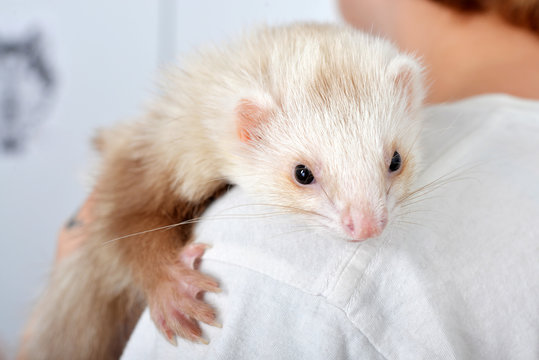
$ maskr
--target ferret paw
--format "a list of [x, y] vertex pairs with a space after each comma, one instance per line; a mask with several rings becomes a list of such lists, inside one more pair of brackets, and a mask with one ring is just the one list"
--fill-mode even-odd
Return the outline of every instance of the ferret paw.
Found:
[[214, 309], [202, 300], [202, 292], [220, 292], [217, 282], [212, 278], [197, 271], [200, 258], [208, 247], [204, 244], [192, 244], [184, 247], [180, 254], [178, 262], [171, 266], [167, 270], [168, 279], [161, 282], [148, 294], [148, 302], [151, 316], [157, 327], [171, 344], [176, 345], [176, 335], [192, 341], [208, 343], [202, 336], [202, 332], [199, 326], [198, 321], [214, 326], [221, 327], [216, 321], [216, 315]]

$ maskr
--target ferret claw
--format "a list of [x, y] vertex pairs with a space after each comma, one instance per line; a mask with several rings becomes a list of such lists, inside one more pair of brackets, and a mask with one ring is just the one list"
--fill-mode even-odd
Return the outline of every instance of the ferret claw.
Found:
[[196, 340], [198, 340], [198, 342], [203, 343], [201, 344], [207, 345], [209, 344], [209, 340], [206, 339], [202, 337], [200, 337]]
[[203, 322], [221, 328], [221, 324], [216, 321], [215, 310], [203, 301], [200, 295], [204, 292], [221, 292], [218, 283], [212, 278], [199, 272], [197, 263], [207, 247], [207, 244], [194, 244], [184, 247], [180, 253], [178, 262], [168, 267], [165, 278], [148, 295], [148, 302], [152, 319], [168, 341], [173, 345], [177, 344], [176, 335], [192, 341], [206, 344], [210, 342], [203, 338], [198, 322]]
[[208, 325], [213, 326], [218, 328], [222, 328], [224, 326], [221, 323], [217, 322], [213, 321], [215, 322], [209, 323], [208, 324]]
[[165, 337], [170, 344], [176, 347], [177, 347], [177, 340], [175, 335], [171, 334], [167, 334]]

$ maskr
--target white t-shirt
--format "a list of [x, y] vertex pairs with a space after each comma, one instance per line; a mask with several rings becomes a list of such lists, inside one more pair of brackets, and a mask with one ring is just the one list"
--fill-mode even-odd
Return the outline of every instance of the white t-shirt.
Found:
[[148, 359], [448, 359], [539, 359], [539, 103], [500, 95], [487, 95], [449, 104], [433, 106], [427, 112], [424, 139], [424, 169], [419, 183], [438, 180], [389, 226], [381, 237], [362, 243], [350, 243], [301, 227], [296, 219], [257, 206], [237, 207], [251, 200], [236, 188], [213, 205], [197, 229], [198, 241], [214, 245], [204, 256], [200, 270], [219, 279], [223, 292], [205, 297], [218, 311], [222, 329], [203, 325], [204, 337], [210, 340], [210, 345], [195, 344], [179, 339], [177, 348], [170, 345], [158, 332], [145, 311], [124, 353], [123, 360]]

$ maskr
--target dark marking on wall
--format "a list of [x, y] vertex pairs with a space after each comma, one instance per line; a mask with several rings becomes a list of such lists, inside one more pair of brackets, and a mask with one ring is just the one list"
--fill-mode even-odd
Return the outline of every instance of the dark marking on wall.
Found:
[[41, 123], [45, 121], [49, 112], [56, 83], [54, 73], [51, 66], [46, 57], [42, 32], [35, 30], [18, 38], [13, 37], [9, 38], [0, 35], [0, 154], [10, 154], [23, 152], [29, 139]]

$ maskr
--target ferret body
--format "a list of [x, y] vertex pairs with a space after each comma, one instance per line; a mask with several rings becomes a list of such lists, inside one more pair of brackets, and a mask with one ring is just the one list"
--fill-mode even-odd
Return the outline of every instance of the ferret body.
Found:
[[[192, 269], [192, 260], [204, 252], [200, 247], [179, 253], [190, 237], [190, 226], [177, 226], [164, 231], [145, 232], [195, 218], [228, 183], [241, 186], [258, 201], [312, 217], [348, 240], [361, 240], [378, 235], [384, 228], [394, 208], [407, 196], [417, 157], [416, 142], [420, 128], [419, 111], [423, 95], [420, 66], [410, 57], [400, 53], [388, 42], [343, 27], [311, 24], [262, 29], [225, 48], [210, 50], [190, 59], [183, 69], [170, 71], [165, 77], [162, 93], [145, 115], [130, 123], [119, 125], [101, 134], [96, 143], [103, 159], [95, 190], [95, 220], [91, 225], [89, 238], [78, 252], [65, 260], [54, 270], [50, 284], [39, 302], [32, 324], [32, 334], [23, 351], [28, 359], [117, 359], [146, 302], [158, 327], [172, 342], [176, 334], [195, 341], [201, 335], [196, 320], [212, 323], [215, 318], [214, 311], [197, 297], [198, 291], [216, 291], [217, 283]], [[136, 233], [142, 234], [122, 239], [117, 238]]]

